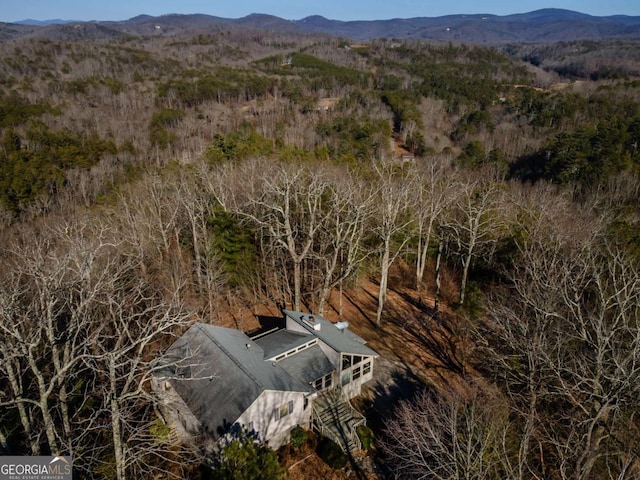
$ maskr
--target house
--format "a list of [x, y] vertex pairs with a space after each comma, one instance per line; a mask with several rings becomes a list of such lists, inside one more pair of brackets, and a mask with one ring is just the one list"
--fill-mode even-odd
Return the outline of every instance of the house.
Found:
[[154, 381], [154, 388], [163, 393], [165, 415], [179, 433], [214, 450], [220, 439], [234, 429], [243, 428], [275, 449], [288, 442], [291, 429], [297, 425], [318, 430], [321, 434], [331, 437], [346, 450], [359, 446], [355, 428], [364, 422], [364, 418], [350, 406], [348, 400], [360, 394], [362, 385], [372, 378], [376, 353], [367, 347], [364, 340], [349, 330], [346, 322], [332, 323], [321, 316], [284, 310], [280, 325], [258, 335], [250, 336], [238, 330], [200, 323], [196, 323], [169, 347], [163, 358], [163, 368]]

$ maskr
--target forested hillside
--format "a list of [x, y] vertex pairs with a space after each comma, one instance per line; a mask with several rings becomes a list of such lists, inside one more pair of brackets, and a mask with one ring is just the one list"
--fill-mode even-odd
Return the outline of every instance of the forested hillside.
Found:
[[[164, 36], [94, 35], [70, 25], [64, 40], [23, 38], [0, 43], [0, 452], [12, 454], [72, 454], [78, 478], [207, 478], [205, 471], [225, 466], [180, 442], [162, 421], [151, 379], [162, 351], [194, 321], [222, 324], [239, 313], [284, 306], [338, 317], [343, 312], [328, 298], [358, 291], [363, 282], [375, 282], [375, 308], [363, 338], [390, 338], [390, 327], [424, 330], [433, 321], [452, 341], [425, 342], [416, 350], [450, 358], [446, 367], [415, 366], [421, 394], [387, 405], [389, 415], [376, 430], [375, 475], [384, 478], [632, 479], [640, 477], [640, 273], [640, 82], [635, 43], [583, 42], [495, 47], [410, 40], [375, 40], [357, 45], [345, 39], [288, 31], [222, 28]], [[390, 312], [387, 293], [403, 287], [420, 299], [420, 313], [400, 324]], [[393, 348], [403, 350], [402, 336], [394, 335]], [[404, 275], [391, 274], [402, 264]]]

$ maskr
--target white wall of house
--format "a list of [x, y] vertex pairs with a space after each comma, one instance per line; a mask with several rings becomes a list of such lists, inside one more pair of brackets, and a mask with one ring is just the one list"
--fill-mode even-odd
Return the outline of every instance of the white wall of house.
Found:
[[[240, 417], [237, 421], [248, 429], [252, 428], [258, 434], [260, 439], [267, 442], [271, 448], [277, 449], [288, 442], [290, 430], [297, 425], [309, 428], [311, 420], [312, 411], [310, 399], [305, 409], [305, 392], [264, 391]], [[281, 415], [286, 411], [286, 415]]]
[[286, 329], [292, 331], [300, 333], [309, 334], [309, 333], [305, 328], [295, 321], [288, 316], [285, 316], [286, 324], [285, 322]]
[[335, 350], [331, 347], [330, 347], [325, 343], [319, 339], [319, 345], [324, 354], [325, 354], [333, 366], [334, 365], [338, 370], [340, 359], [340, 353]]

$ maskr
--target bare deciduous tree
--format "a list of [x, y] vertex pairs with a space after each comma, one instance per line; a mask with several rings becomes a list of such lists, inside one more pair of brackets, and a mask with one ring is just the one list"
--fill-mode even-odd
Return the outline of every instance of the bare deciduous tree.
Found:
[[293, 305], [294, 310], [300, 310], [302, 305], [302, 293], [303, 277], [302, 272], [303, 262], [312, 255], [314, 243], [321, 229], [325, 228], [332, 213], [325, 205], [324, 196], [329, 189], [329, 183], [322, 172], [315, 172], [305, 168], [271, 164], [270, 167], [253, 174], [259, 176], [258, 190], [246, 199], [247, 204], [240, 206], [239, 213], [253, 222], [273, 244], [275, 254], [285, 252], [292, 265]]
[[462, 262], [462, 273], [459, 298], [460, 303], [464, 304], [469, 272], [473, 259], [481, 253], [490, 256], [492, 252], [492, 248], [498, 239], [498, 234], [504, 220], [498, 213], [502, 191], [502, 186], [491, 179], [475, 178], [462, 179], [458, 186], [454, 207], [454, 214], [449, 217], [444, 229], [450, 241], [454, 244]]
[[413, 221], [411, 213], [415, 200], [412, 196], [414, 179], [409, 170], [402, 169], [397, 172], [393, 165], [382, 162], [374, 164], [377, 175], [375, 178], [377, 190], [374, 195], [377, 208], [373, 220], [373, 227], [380, 241], [380, 281], [376, 319], [376, 325], [380, 326], [388, 285], [388, 277], [391, 266], [400, 254], [410, 238], [409, 228]]
[[370, 254], [362, 246], [366, 225], [372, 215], [372, 196], [367, 193], [368, 188], [365, 184], [353, 175], [345, 175], [341, 173], [342, 178], [333, 178], [326, 201], [326, 207], [331, 213], [327, 220], [327, 224], [319, 233], [319, 237], [314, 250], [318, 261], [321, 274], [318, 313], [323, 314], [326, 301], [329, 294], [332, 289], [343, 283]]
[[[145, 260], [136, 247], [127, 243], [127, 236], [100, 224], [99, 218], [78, 217], [72, 221], [59, 220], [45, 229], [46, 237], [34, 237], [32, 230], [25, 229], [24, 235], [15, 237], [0, 260], [4, 273], [0, 286], [0, 384], [4, 388], [0, 400], [3, 410], [1, 431], [5, 442], [8, 435], [26, 442], [31, 453], [73, 454], [77, 468], [89, 476], [97, 473], [102, 462], [115, 462], [114, 474], [115, 478], [138, 477], [165, 467], [172, 457], [177, 464], [189, 464], [182, 455], [183, 449], [172, 437], [155, 434], [153, 428], [158, 421], [156, 410], [159, 401], [150, 388], [150, 381], [165, 336], [177, 334], [190, 323], [190, 317], [178, 303], [171, 304], [141, 275], [140, 263]], [[18, 432], [5, 430], [6, 425], [17, 425], [10, 418], [17, 419], [22, 429]]]
[[416, 170], [415, 196], [416, 200], [415, 207], [417, 236], [416, 267], [416, 288], [420, 288], [423, 278], [428, 256], [429, 247], [435, 227], [442, 221], [441, 215], [455, 196], [453, 189], [454, 176], [447, 168], [445, 163], [438, 159], [432, 159], [429, 163]]
[[[0, 328], [6, 364], [5, 373], [12, 387], [13, 400], [21, 416], [28, 410], [32, 423], [38, 415], [42, 423], [49, 451], [74, 453], [73, 442], [73, 416], [69, 404], [74, 388], [72, 379], [82, 371], [81, 362], [91, 341], [92, 333], [99, 329], [99, 321], [92, 315], [97, 297], [105, 293], [101, 290], [106, 278], [94, 269], [95, 263], [104, 260], [100, 251], [111, 247], [94, 238], [91, 230], [80, 223], [64, 223], [59, 228], [49, 230], [47, 240], [25, 238], [10, 247], [11, 257], [5, 265], [6, 276], [3, 285], [3, 313]], [[33, 451], [39, 450], [33, 429], [23, 418], [23, 428]]]
[[452, 480], [476, 480], [502, 478], [503, 453], [500, 447], [501, 440], [508, 426], [507, 411], [500, 399], [473, 387], [468, 399], [458, 393], [442, 394], [424, 392], [411, 401], [404, 400], [396, 410], [395, 417], [387, 423], [381, 449], [392, 466], [392, 471], [396, 478]]
[[546, 214], [531, 217], [511, 276], [513, 288], [508, 294], [491, 302], [488, 329], [480, 336], [489, 348], [482, 356], [490, 363], [495, 361], [493, 370], [508, 393], [519, 430], [519, 444], [517, 460], [513, 465], [516, 478], [557, 476], [569, 479], [608, 478], [626, 478], [640, 466], [631, 451], [639, 446], [633, 432], [639, 428], [634, 416], [639, 406], [640, 391], [636, 379], [640, 377], [640, 334], [637, 327], [640, 301], [640, 276], [637, 263], [611, 244], [599, 230], [598, 220], [574, 212], [573, 225], [578, 217], [590, 223], [594, 230], [591, 234], [571, 235], [566, 223], [543, 224], [538, 220]]
[[[113, 453], [116, 478], [122, 480], [161, 471], [173, 457], [178, 457], [181, 462], [186, 459], [179, 454], [183, 448], [158, 418], [157, 411], [162, 399], [151, 387], [151, 380], [157, 370], [166, 366], [158, 363], [162, 346], [190, 324], [190, 316], [176, 304], [167, 304], [164, 299], [150, 296], [143, 283], [130, 284], [126, 290], [113, 296], [105, 307], [104, 327], [101, 333], [95, 340], [92, 348], [93, 354], [86, 362], [93, 374], [105, 380], [98, 384], [103, 400], [102, 409], [96, 409], [94, 415], [107, 419], [112, 440], [110, 448]], [[98, 450], [102, 445], [94, 445]], [[198, 460], [195, 455], [191, 461]]]

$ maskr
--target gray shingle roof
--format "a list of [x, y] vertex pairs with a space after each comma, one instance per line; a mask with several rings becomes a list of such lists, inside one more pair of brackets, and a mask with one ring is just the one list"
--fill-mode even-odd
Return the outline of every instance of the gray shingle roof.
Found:
[[304, 317], [311, 316], [305, 313], [286, 310], [282, 310], [285, 315], [303, 327], [311, 334], [316, 336], [322, 341], [338, 352], [361, 355], [373, 356], [378, 357], [377, 353], [365, 346], [366, 341], [348, 329], [340, 330], [332, 323], [320, 315], [315, 314], [311, 315], [319, 325], [320, 329], [316, 330], [305, 322]]
[[168, 363], [175, 363], [175, 367], [168, 367], [176, 373], [171, 380], [175, 389], [202, 424], [207, 433], [214, 438], [219, 438], [260, 395], [264, 390], [309, 392], [314, 390], [293, 377], [274, 362], [265, 362], [263, 349], [242, 332], [238, 330], [196, 323], [168, 349], [165, 358]]
[[335, 368], [323, 352], [320, 346], [316, 345], [305, 349], [288, 358], [281, 360], [278, 364], [292, 376], [300, 381], [301, 383], [308, 384], [334, 371]]
[[265, 358], [272, 358], [278, 355], [286, 352], [303, 345], [311, 340], [315, 338], [315, 336], [290, 331], [282, 329], [254, 340], [264, 351]]

